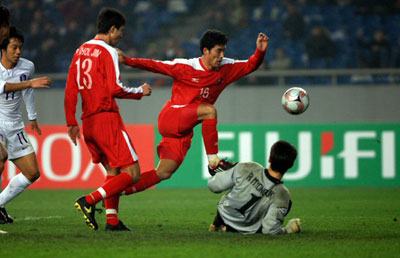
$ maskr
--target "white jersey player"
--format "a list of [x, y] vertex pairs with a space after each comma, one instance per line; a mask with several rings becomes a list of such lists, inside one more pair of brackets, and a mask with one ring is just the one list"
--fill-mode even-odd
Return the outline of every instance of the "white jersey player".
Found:
[[30, 122], [30, 127], [40, 135], [41, 132], [37, 123], [34, 102], [33, 88], [49, 87], [45, 84], [52, 84], [49, 78], [29, 79], [33, 76], [34, 70], [33, 62], [19, 57], [21, 56], [24, 39], [23, 35], [14, 27], [10, 27], [9, 39], [2, 45], [1, 53], [0, 74], [0, 147], [0, 176], [4, 169], [4, 164], [8, 158], [22, 171], [10, 180], [9, 184], [0, 194], [0, 224], [12, 223], [13, 219], [8, 215], [5, 209], [5, 205], [23, 191], [27, 187], [40, 177], [39, 168], [34, 150], [26, 134], [22, 116], [22, 100], [24, 100]]
[[209, 228], [210, 231], [216, 231], [220, 230], [232, 232], [239, 232], [245, 234], [261, 233], [270, 235], [301, 232], [301, 226], [300, 219], [292, 219], [288, 222], [286, 227], [282, 227], [283, 220], [289, 212], [291, 207], [291, 203], [289, 191], [284, 185], [281, 179], [283, 175], [288, 169], [292, 167], [297, 155], [297, 150], [290, 143], [283, 141], [279, 141], [271, 147], [271, 154], [269, 159], [270, 165], [267, 169], [257, 163], [253, 162], [239, 163], [234, 167], [226, 171], [220, 172], [209, 179], [208, 184], [209, 189], [213, 192], [218, 193], [228, 190], [230, 191], [220, 199], [217, 208], [217, 214], [214, 221]]

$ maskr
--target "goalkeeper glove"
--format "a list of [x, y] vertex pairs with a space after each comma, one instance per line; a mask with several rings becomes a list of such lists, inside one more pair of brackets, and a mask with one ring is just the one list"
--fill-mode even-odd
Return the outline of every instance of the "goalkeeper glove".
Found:
[[299, 218], [294, 218], [290, 220], [289, 220], [285, 228], [283, 229], [288, 233], [297, 233], [301, 232], [301, 222]]

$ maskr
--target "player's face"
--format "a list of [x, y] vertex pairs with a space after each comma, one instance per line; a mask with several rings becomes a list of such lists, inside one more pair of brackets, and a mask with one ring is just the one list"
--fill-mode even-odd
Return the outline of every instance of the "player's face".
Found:
[[3, 54], [5, 54], [5, 56], [6, 61], [13, 65], [16, 65], [18, 62], [22, 53], [22, 49], [23, 45], [21, 41], [21, 40], [14, 38], [10, 38], [10, 43], [9, 43], [5, 52], [3, 50]]
[[209, 66], [213, 68], [211, 69], [216, 69], [219, 67], [220, 67], [222, 60], [225, 54], [226, 46], [224, 45], [216, 45], [210, 50], [207, 49], [204, 51], [204, 55], [206, 59]]
[[110, 45], [114, 46], [117, 45], [117, 44], [122, 37], [123, 35], [123, 31], [125, 27], [123, 26], [122, 26], [118, 29], [114, 27], [111, 32], [111, 41]]

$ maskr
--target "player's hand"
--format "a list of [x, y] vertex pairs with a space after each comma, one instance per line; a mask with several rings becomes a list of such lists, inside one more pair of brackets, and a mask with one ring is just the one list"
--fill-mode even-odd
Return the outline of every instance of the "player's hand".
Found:
[[49, 88], [53, 83], [49, 77], [41, 77], [33, 79], [30, 80], [30, 84], [31, 88]]
[[126, 58], [126, 56], [123, 51], [118, 48], [115, 49], [119, 52], [118, 53], [119, 62], [124, 63], [124, 62]]
[[297, 233], [301, 232], [301, 222], [299, 218], [294, 218], [290, 220], [289, 220], [285, 228], [286, 232], [290, 234], [291, 233]]
[[152, 92], [152, 88], [146, 83], [144, 83], [144, 84], [140, 86], [143, 90], [143, 96], [150, 96]]
[[35, 131], [39, 134], [37, 135], [41, 135], [42, 132], [41, 131], [38, 125], [37, 120], [30, 120], [29, 123], [30, 126], [32, 131]]
[[264, 50], [265, 52], [268, 46], [269, 38], [268, 36], [267, 36], [263, 33], [259, 33], [256, 43], [258, 49], [264, 52]]
[[79, 126], [68, 126], [68, 134], [70, 138], [76, 147], [77, 143], [77, 139], [80, 139], [80, 131]]

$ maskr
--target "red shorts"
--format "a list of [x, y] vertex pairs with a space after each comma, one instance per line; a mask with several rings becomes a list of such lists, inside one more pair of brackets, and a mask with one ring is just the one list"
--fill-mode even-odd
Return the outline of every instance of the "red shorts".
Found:
[[92, 156], [93, 162], [98, 163], [100, 162], [105, 165], [115, 168], [124, 168], [138, 162], [138, 157], [131, 140], [126, 132], [125, 127], [119, 113], [109, 112], [102, 112], [87, 118], [83, 120], [83, 133], [85, 142]]
[[191, 140], [193, 136], [193, 128], [201, 122], [197, 117], [197, 111], [199, 104], [175, 105], [171, 105], [169, 100], [164, 106], [158, 118], [158, 129], [163, 138], [157, 149], [158, 155], [160, 159], [173, 159], [179, 166], [182, 162], [187, 152], [191, 145]]

